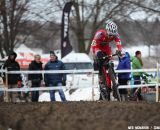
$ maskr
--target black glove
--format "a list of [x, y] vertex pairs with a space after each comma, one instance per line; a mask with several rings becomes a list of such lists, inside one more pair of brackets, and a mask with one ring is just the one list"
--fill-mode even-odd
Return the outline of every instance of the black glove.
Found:
[[65, 86], [66, 86], [66, 81], [62, 81], [62, 85]]
[[122, 51], [118, 50], [116, 50], [116, 54], [120, 57], [122, 56]]
[[105, 55], [102, 51], [98, 51], [97, 53], [97, 57], [100, 59], [104, 57]]

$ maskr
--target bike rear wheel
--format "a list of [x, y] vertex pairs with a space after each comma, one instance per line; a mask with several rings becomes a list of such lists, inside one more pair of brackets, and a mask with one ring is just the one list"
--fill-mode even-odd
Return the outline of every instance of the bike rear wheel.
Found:
[[106, 89], [108, 88], [103, 84], [100, 84], [100, 100], [105, 100], [110, 101], [110, 91]]

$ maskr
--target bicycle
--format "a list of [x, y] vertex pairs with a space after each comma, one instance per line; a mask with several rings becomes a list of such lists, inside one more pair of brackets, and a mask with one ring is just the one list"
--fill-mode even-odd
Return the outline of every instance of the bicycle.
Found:
[[[102, 100], [106, 100], [110, 101], [111, 99], [111, 93], [113, 90], [113, 95], [116, 99], [117, 98], [118, 101], [121, 101], [120, 93], [119, 93], [117, 80], [116, 75], [114, 69], [114, 65], [110, 60], [110, 56], [105, 56], [96, 60], [98, 60], [98, 64], [99, 63], [101, 62], [102, 64], [97, 65], [100, 67], [98, 67], [99, 69], [99, 83], [100, 93], [100, 97]], [[110, 88], [106, 79], [106, 78], [108, 74], [111, 80], [112, 85], [111, 88]], [[112, 56], [117, 56], [117, 54], [113, 54]], [[102, 61], [103, 61], [105, 62], [102, 63]], [[111, 89], [112, 87], [112, 91]]]

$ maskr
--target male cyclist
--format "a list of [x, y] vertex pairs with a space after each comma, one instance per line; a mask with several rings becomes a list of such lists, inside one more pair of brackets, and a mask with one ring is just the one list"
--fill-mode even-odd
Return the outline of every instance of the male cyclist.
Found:
[[[120, 41], [119, 35], [117, 31], [117, 26], [113, 21], [109, 20], [106, 21], [106, 25], [105, 29], [101, 29], [97, 31], [94, 37], [91, 45], [91, 49], [93, 54], [93, 57], [96, 59], [100, 59], [105, 56], [111, 56], [111, 61], [112, 59], [112, 53], [111, 49], [109, 45], [110, 42], [114, 41], [116, 44], [118, 50], [117, 51], [118, 54], [121, 55], [122, 48], [121, 43], [121, 39]], [[100, 78], [103, 70], [102, 64], [103, 66], [104, 61], [103, 60], [99, 60], [101, 61], [98, 61], [98, 66], [97, 70], [99, 70], [99, 72]], [[111, 90], [111, 81], [110, 76], [106, 74], [107, 87], [108, 86]]]

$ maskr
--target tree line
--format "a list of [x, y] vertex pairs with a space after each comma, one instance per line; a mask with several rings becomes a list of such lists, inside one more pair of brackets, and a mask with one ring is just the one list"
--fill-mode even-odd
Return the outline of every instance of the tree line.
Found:
[[[160, 12], [159, 5], [160, 3], [156, 0], [137, 0], [133, 1], [129, 0], [94, 0], [90, 2], [83, 0], [72, 0], [74, 4], [71, 12], [70, 25], [71, 31], [70, 35], [71, 39], [71, 43], [77, 52], [82, 52], [89, 53], [90, 45], [93, 37], [96, 30], [103, 27], [104, 24], [107, 19], [113, 19], [118, 25], [120, 33], [122, 36], [122, 41], [125, 44], [129, 44], [136, 43], [137, 37], [141, 38], [143, 42], [149, 46], [156, 43], [159, 39], [158, 35], [159, 21]], [[13, 50], [17, 44], [23, 43], [28, 45], [33, 47], [37, 45], [47, 51], [53, 45], [60, 46], [60, 23], [57, 23], [57, 21], [47, 21], [44, 17], [34, 11], [34, 15], [39, 16], [39, 18], [44, 19], [45, 22], [42, 23], [37, 21], [32, 21], [28, 20], [25, 16], [33, 11], [29, 7], [29, 0], [22, 0], [24, 1], [16, 0], [1, 0], [0, 3], [0, 53], [2, 57], [8, 54], [10, 50]], [[49, 0], [49, 4], [53, 4], [53, 8], [48, 8], [48, 10], [55, 10], [57, 11], [51, 11], [53, 16], [57, 13], [62, 14], [63, 7], [68, 0]], [[143, 11], [147, 14], [147, 18], [142, 21], [136, 20], [131, 17], [131, 13], [132, 14], [139, 11]], [[148, 18], [155, 16], [158, 18], [153, 22], [148, 22]], [[134, 34], [138, 34], [135, 38]], [[132, 28], [131, 30], [128, 28]], [[134, 36], [133, 38], [130, 36]]]

